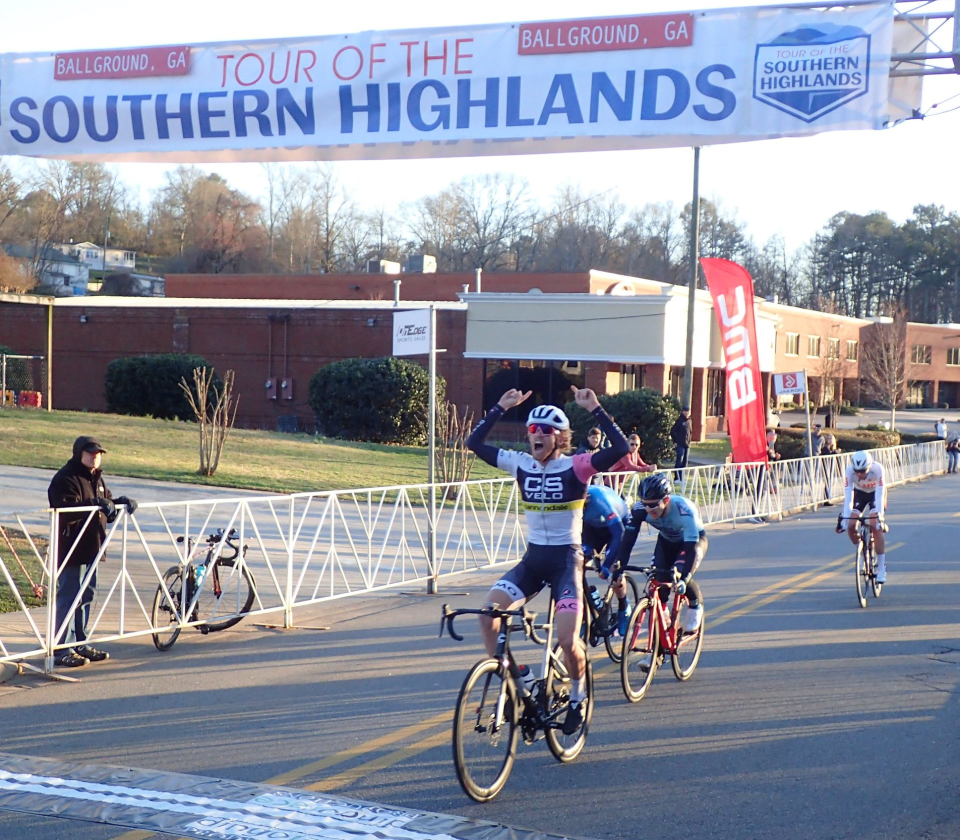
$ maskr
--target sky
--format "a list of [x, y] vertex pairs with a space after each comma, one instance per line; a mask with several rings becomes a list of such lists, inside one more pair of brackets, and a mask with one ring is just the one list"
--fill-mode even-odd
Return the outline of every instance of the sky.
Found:
[[[960, 101], [960, 76], [948, 75], [924, 80], [924, 109], [929, 115], [883, 131], [827, 132], [815, 136], [708, 146], [701, 151], [700, 195], [719, 204], [725, 215], [738, 219], [759, 244], [781, 235], [790, 249], [802, 247], [835, 213], [884, 211], [896, 221], [905, 221], [916, 204], [938, 204], [960, 212], [960, 166], [956, 162], [960, 125]], [[522, 5], [504, 0], [460, 4], [390, 0], [308, 0], [232, 0], [227, 4], [203, 0], [166, 0], [145, 4], [116, 0], [0, 0], [0, 52], [55, 51], [307, 36], [381, 30], [676, 11], [736, 5], [705, 0], [615, 0], [528, 2]], [[402, 161], [350, 161], [332, 165], [339, 180], [365, 210], [383, 206], [389, 210], [440, 190], [463, 176], [510, 172], [529, 181], [532, 196], [545, 207], [561, 186], [578, 183], [586, 195], [612, 191], [629, 207], [671, 201], [678, 209], [692, 198], [693, 150], [669, 149]], [[203, 169], [220, 173], [231, 185], [257, 198], [265, 191], [265, 180], [260, 163], [203, 165]], [[161, 186], [170, 164], [118, 164], [121, 180], [140, 191], [145, 201]]]

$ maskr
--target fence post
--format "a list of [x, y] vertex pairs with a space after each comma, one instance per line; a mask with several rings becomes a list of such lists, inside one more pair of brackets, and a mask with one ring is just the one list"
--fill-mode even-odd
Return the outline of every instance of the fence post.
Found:
[[287, 547], [287, 570], [284, 601], [284, 629], [291, 629], [293, 625], [293, 581], [294, 527], [295, 497], [290, 497], [289, 520]]
[[59, 512], [55, 509], [50, 510], [50, 538], [48, 544], [47, 570], [48, 580], [47, 605], [45, 649], [44, 673], [51, 674], [54, 668], [54, 649], [56, 641], [56, 595], [57, 591], [58, 555]]

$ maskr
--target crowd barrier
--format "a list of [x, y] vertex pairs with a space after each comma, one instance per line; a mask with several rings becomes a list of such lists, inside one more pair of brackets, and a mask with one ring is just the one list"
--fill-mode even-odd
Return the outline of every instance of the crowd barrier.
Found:
[[[439, 579], [519, 559], [525, 548], [516, 481], [509, 477], [444, 484], [400, 486], [259, 497], [142, 504], [133, 516], [123, 511], [107, 528], [106, 540], [86, 575], [98, 574], [97, 596], [91, 608], [88, 639], [92, 644], [152, 634], [151, 612], [155, 594], [166, 570], [187, 560], [190, 541], [200, 542], [213, 531], [236, 529], [238, 541], [249, 549], [237, 562], [246, 565], [256, 583], [256, 596], [246, 614], [282, 616], [276, 623], [292, 627], [295, 608], [403, 585], [436, 591]], [[81, 530], [95, 526], [94, 508], [0, 512], [0, 594], [7, 602], [0, 616], [0, 663], [43, 659], [43, 670], [50, 671], [65, 628], [56, 626], [55, 606], [57, 539], [60, 515], [82, 512]], [[698, 502], [705, 524], [734, 523], [755, 517], [770, 518], [842, 498], [847, 454], [770, 463], [689, 467], [675, 473], [675, 490]], [[888, 487], [946, 471], [945, 445], [939, 441], [873, 450], [874, 457], [884, 465]], [[606, 474], [595, 480], [617, 483], [622, 495], [635, 498], [642, 474]], [[183, 627], [201, 623], [180, 615]]]

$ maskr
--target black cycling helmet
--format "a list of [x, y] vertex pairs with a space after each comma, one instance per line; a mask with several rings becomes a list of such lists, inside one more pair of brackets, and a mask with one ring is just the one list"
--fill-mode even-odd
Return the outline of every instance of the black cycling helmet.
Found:
[[640, 486], [640, 496], [641, 500], [650, 501], [656, 501], [661, 500], [670, 494], [673, 490], [672, 483], [668, 477], [663, 472], [657, 472], [643, 479]]

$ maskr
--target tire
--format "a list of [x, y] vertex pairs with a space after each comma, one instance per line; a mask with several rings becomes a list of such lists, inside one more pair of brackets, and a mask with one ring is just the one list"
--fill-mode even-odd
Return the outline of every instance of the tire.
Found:
[[163, 586], [158, 586], [153, 603], [152, 612], [152, 626], [159, 631], [152, 635], [154, 646], [161, 651], [167, 651], [174, 645], [181, 631], [180, 622], [184, 618], [180, 614], [182, 607], [182, 584], [181, 567], [177, 565], [169, 568], [163, 575], [163, 581], [166, 586], [169, 596], [164, 591]]
[[872, 542], [871, 543], [870, 553], [871, 567], [871, 572], [870, 580], [874, 597], [878, 598], [881, 593], [883, 584], [879, 582], [876, 577], [877, 563], [876, 552]]
[[862, 539], [857, 546], [857, 551], [855, 563], [857, 598], [861, 608], [865, 608], [867, 604], [866, 597], [867, 593], [868, 581], [867, 568], [866, 564], [868, 559], [866, 550]]
[[[553, 726], [548, 726], [545, 731], [545, 736], [549, 750], [560, 763], [567, 763], [573, 761], [583, 749], [592, 718], [594, 702], [594, 688], [592, 664], [588, 658], [586, 662], [586, 695], [585, 699], [586, 709], [582, 725], [571, 735], [564, 734], [561, 728], [565, 714], [558, 714]], [[543, 710], [546, 715], [554, 715], [563, 710], [569, 703], [570, 681], [566, 674], [566, 669], [556, 669], [551, 667], [548, 673], [543, 701]]]
[[255, 582], [246, 564], [239, 565], [237, 560], [221, 558], [217, 560], [212, 570], [207, 574], [211, 579], [204, 581], [195, 612], [196, 619], [202, 621], [201, 630], [213, 632], [227, 629], [239, 623], [252, 606], [256, 592]]
[[[614, 626], [611, 632], [606, 635], [604, 639], [607, 652], [610, 659], [615, 663], [620, 664], [622, 653], [622, 639], [614, 634], [616, 627]], [[641, 594], [640, 589], [633, 576], [628, 573], [623, 576], [627, 584], [629, 604], [634, 608], [640, 602]], [[611, 621], [616, 623], [616, 611], [611, 608], [610, 612], [612, 615]]]
[[[675, 677], [681, 681], [686, 681], [691, 677], [698, 664], [702, 649], [705, 632], [706, 614], [704, 610], [699, 629], [693, 634], [688, 634], [678, 629], [677, 650], [671, 657], [671, 664]], [[683, 596], [678, 614], [678, 621], [681, 628], [689, 607], [687, 597]]]
[[[623, 640], [622, 657], [620, 665], [621, 675], [621, 684], [625, 695], [630, 702], [638, 702], [643, 698], [660, 664], [659, 627], [653, 612], [653, 607], [649, 598], [643, 597], [631, 617], [626, 636]], [[649, 655], [651, 657], [650, 668], [646, 671], [641, 670], [640, 661]]]
[[[518, 700], [516, 687], [511, 676], [502, 673], [498, 662], [493, 658], [479, 661], [467, 675], [461, 688], [456, 707], [453, 728], [453, 757], [458, 780], [465, 793], [472, 799], [480, 803], [492, 800], [501, 791], [509, 776], [515, 759], [518, 737]], [[503, 698], [503, 707], [498, 727], [494, 725], [501, 694]]]

